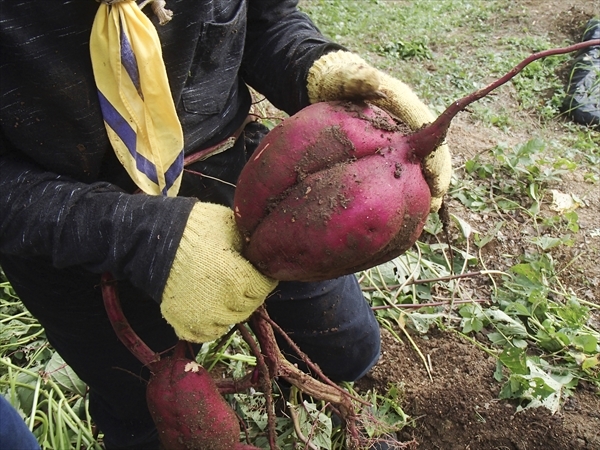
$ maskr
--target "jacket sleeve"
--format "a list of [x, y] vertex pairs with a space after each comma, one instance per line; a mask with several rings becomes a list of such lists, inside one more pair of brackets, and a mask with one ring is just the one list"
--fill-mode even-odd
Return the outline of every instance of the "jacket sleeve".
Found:
[[195, 200], [187, 198], [171, 198], [124, 193], [113, 185], [103, 182], [87, 184], [43, 170], [19, 155], [3, 153], [0, 157], [0, 252], [27, 258], [45, 258], [58, 268], [77, 265], [98, 273], [109, 271], [118, 279], [126, 278], [159, 301], [184, 227]]
[[309, 105], [306, 83], [307, 74], [314, 61], [327, 52], [345, 48], [323, 36], [307, 15], [297, 9], [297, 0], [249, 0], [246, 44], [242, 69], [244, 80], [257, 91], [266, 96], [272, 104], [290, 115]]

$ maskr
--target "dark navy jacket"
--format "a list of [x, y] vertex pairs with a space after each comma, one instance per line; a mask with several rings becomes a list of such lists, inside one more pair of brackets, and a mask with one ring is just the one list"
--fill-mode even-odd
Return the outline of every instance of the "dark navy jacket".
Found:
[[[94, 0], [57, 1], [53, 0], [2, 0], [0, 12], [0, 65], [1, 69], [0, 144], [0, 266], [8, 268], [15, 259], [57, 268], [79, 266], [95, 273], [110, 271], [118, 278], [128, 279], [153, 297], [159, 299], [194, 199], [188, 197], [168, 198], [131, 194], [134, 187], [111, 150], [103, 124], [89, 57], [89, 36], [98, 5]], [[340, 48], [322, 36], [306, 15], [298, 11], [295, 0], [169, 0], [166, 7], [173, 11], [173, 20], [161, 27], [149, 9], [147, 13], [158, 29], [172, 93], [184, 131], [186, 153], [209, 146], [225, 138], [242, 123], [250, 107], [248, 84], [267, 97], [275, 106], [291, 114], [308, 105], [305, 76], [312, 63], [327, 51]]]

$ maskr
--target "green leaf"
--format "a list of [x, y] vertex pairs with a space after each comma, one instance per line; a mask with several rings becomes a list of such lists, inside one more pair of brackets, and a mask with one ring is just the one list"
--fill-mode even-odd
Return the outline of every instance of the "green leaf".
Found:
[[443, 224], [440, 219], [438, 214], [429, 214], [427, 218], [426, 224], [424, 228], [425, 231], [433, 235], [436, 235], [443, 230]]
[[489, 318], [503, 334], [513, 336], [524, 337], [524, 338], [528, 337], [528, 333], [526, 328], [520, 320], [511, 317], [503, 311], [499, 310], [487, 310], [486, 313]]
[[475, 303], [469, 303], [460, 308], [459, 311], [460, 316], [464, 318], [472, 318], [481, 316], [483, 311], [482, 307], [479, 304]]
[[429, 314], [414, 312], [406, 316], [411, 319], [412, 324], [416, 330], [420, 333], [424, 334], [429, 330], [430, 326], [434, 325], [438, 320], [444, 316], [444, 314], [440, 313]]
[[564, 218], [566, 219], [568, 223], [567, 228], [574, 233], [578, 232], [580, 228], [578, 222], [578, 217], [577, 213], [573, 211], [569, 211], [564, 214]]
[[393, 260], [377, 266], [376, 270], [372, 270], [371, 274], [375, 283], [379, 285], [392, 285], [398, 283], [399, 279], [397, 275], [401, 273], [397, 264]]
[[510, 302], [504, 309], [504, 311], [508, 314], [513, 314], [521, 316], [527, 316], [527, 317], [531, 316], [531, 312], [530, 311], [526, 306], [521, 303], [517, 302]]
[[538, 138], [534, 138], [522, 145], [517, 148], [517, 153], [519, 156], [530, 155], [538, 153], [543, 150], [547, 146], [544, 140]]
[[236, 404], [243, 416], [261, 431], [267, 430], [268, 422], [268, 417], [266, 411], [266, 400], [263, 395], [239, 394], [234, 394]]
[[45, 371], [56, 383], [67, 391], [75, 393], [81, 396], [84, 396], [86, 392], [86, 385], [76, 374], [70, 366], [66, 364], [66, 363], [58, 353], [54, 353], [46, 366]]
[[599, 358], [599, 354], [598, 353], [597, 355], [587, 358], [582, 362], [581, 366], [583, 370], [588, 370], [599, 365], [600, 363]]
[[510, 271], [518, 275], [522, 275], [524, 277], [528, 280], [530, 285], [535, 286], [543, 285], [543, 282], [540, 271], [536, 268], [534, 268], [531, 264], [525, 263], [521, 263], [523, 264], [518, 264], [511, 267]]
[[512, 338], [512, 343], [516, 348], [523, 349], [527, 348], [528, 345], [526, 340], [522, 339], [514, 338], [513, 340]]
[[468, 239], [472, 233], [473, 231], [471, 226], [468, 222], [461, 218], [451, 213], [451, 217], [454, 221], [460, 230], [463, 237], [467, 238]]
[[471, 332], [478, 332], [482, 330], [484, 325], [483, 321], [477, 318], [469, 318], [471, 319], [467, 319], [463, 320], [462, 325], [462, 332], [466, 334], [470, 333]]
[[577, 348], [587, 353], [595, 353], [598, 345], [598, 339], [594, 336], [587, 334], [578, 334], [573, 339], [573, 345]]
[[302, 405], [293, 405], [289, 404], [289, 407], [294, 409], [298, 414], [300, 428], [305, 437], [310, 437], [310, 441], [318, 448], [326, 450], [331, 450], [331, 444], [332, 423], [329, 417], [317, 409], [315, 404], [304, 401]]
[[563, 239], [547, 236], [543, 236], [539, 237], [535, 237], [530, 241], [545, 251], [553, 248], [557, 247], [563, 243]]
[[529, 374], [529, 370], [527, 366], [527, 359], [526, 352], [522, 349], [517, 348], [513, 347], [508, 347], [500, 354], [499, 359], [512, 373], [519, 374]]
[[544, 329], [539, 329], [536, 334], [536, 338], [540, 347], [551, 352], [557, 352], [565, 346], [561, 342], [554, 338], [555, 334]]
[[[568, 374], [560, 376], [553, 376], [549, 374], [541, 367], [542, 361], [537, 362], [532, 358], [526, 358], [526, 363], [527, 373], [513, 373], [502, 388], [500, 394], [500, 398], [510, 398], [519, 399], [525, 402], [525, 409], [535, 407], [543, 406], [554, 412], [558, 411], [560, 403], [560, 399], [563, 391], [574, 386], [572, 375]], [[514, 360], [514, 358], [508, 358], [509, 362]], [[519, 356], [518, 360], [521, 361], [520, 355], [512, 355]]]
[[576, 330], [586, 324], [589, 318], [589, 309], [575, 301], [570, 301], [565, 305], [559, 305], [551, 310], [552, 312], [565, 321], [567, 326]]
[[503, 366], [502, 362], [499, 360], [497, 360], [496, 363], [496, 368], [494, 372], [493, 376], [496, 381], [501, 381], [503, 378], [503, 369], [502, 371]]
[[560, 331], [555, 334], [555, 338], [562, 343], [565, 347], [571, 344], [571, 340], [569, 336], [563, 332], [561, 331]]
[[472, 159], [465, 161], [465, 169], [467, 173], [472, 174], [480, 165], [478, 162]]
[[498, 332], [492, 332], [487, 334], [488, 339], [495, 345], [502, 346], [507, 345], [511, 345], [510, 344], [502, 334]]
[[498, 233], [502, 227], [506, 223], [503, 221], [498, 221], [492, 229], [487, 232], [484, 236], [481, 236], [477, 233], [475, 233], [474, 238], [475, 243], [478, 248], [482, 248], [498, 236]]

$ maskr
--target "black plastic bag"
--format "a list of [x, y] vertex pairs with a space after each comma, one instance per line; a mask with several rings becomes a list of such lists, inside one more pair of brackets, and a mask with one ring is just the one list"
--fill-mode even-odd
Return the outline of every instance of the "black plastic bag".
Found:
[[[567, 94], [563, 103], [563, 111], [574, 121], [581, 124], [596, 127], [600, 126], [600, 46], [592, 46], [581, 50], [576, 55], [567, 88]], [[582, 42], [594, 39], [600, 39], [600, 19], [594, 18], [589, 21], [583, 35]]]

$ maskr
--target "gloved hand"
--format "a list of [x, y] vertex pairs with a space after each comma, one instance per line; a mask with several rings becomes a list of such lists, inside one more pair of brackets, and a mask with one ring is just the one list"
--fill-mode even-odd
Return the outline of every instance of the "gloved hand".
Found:
[[240, 253], [242, 246], [242, 238], [236, 227], [232, 211], [224, 206], [207, 203], [196, 203], [192, 209], [170, 271], [162, 297], [161, 310], [164, 317], [172, 326], [180, 339], [198, 343], [213, 340], [226, 333], [231, 325], [244, 321], [263, 303], [266, 297], [276, 286], [277, 282], [263, 275], [248, 261]]
[[[311, 103], [338, 100], [366, 100], [395, 116], [414, 130], [425, 124], [433, 122], [435, 118], [427, 107], [406, 84], [374, 68], [357, 55], [346, 51], [339, 51], [325, 54], [315, 62], [309, 71], [307, 82], [308, 95]], [[442, 144], [424, 160], [424, 174], [431, 192], [431, 212], [438, 211], [449, 186], [452, 172], [450, 151], [446, 144]]]

